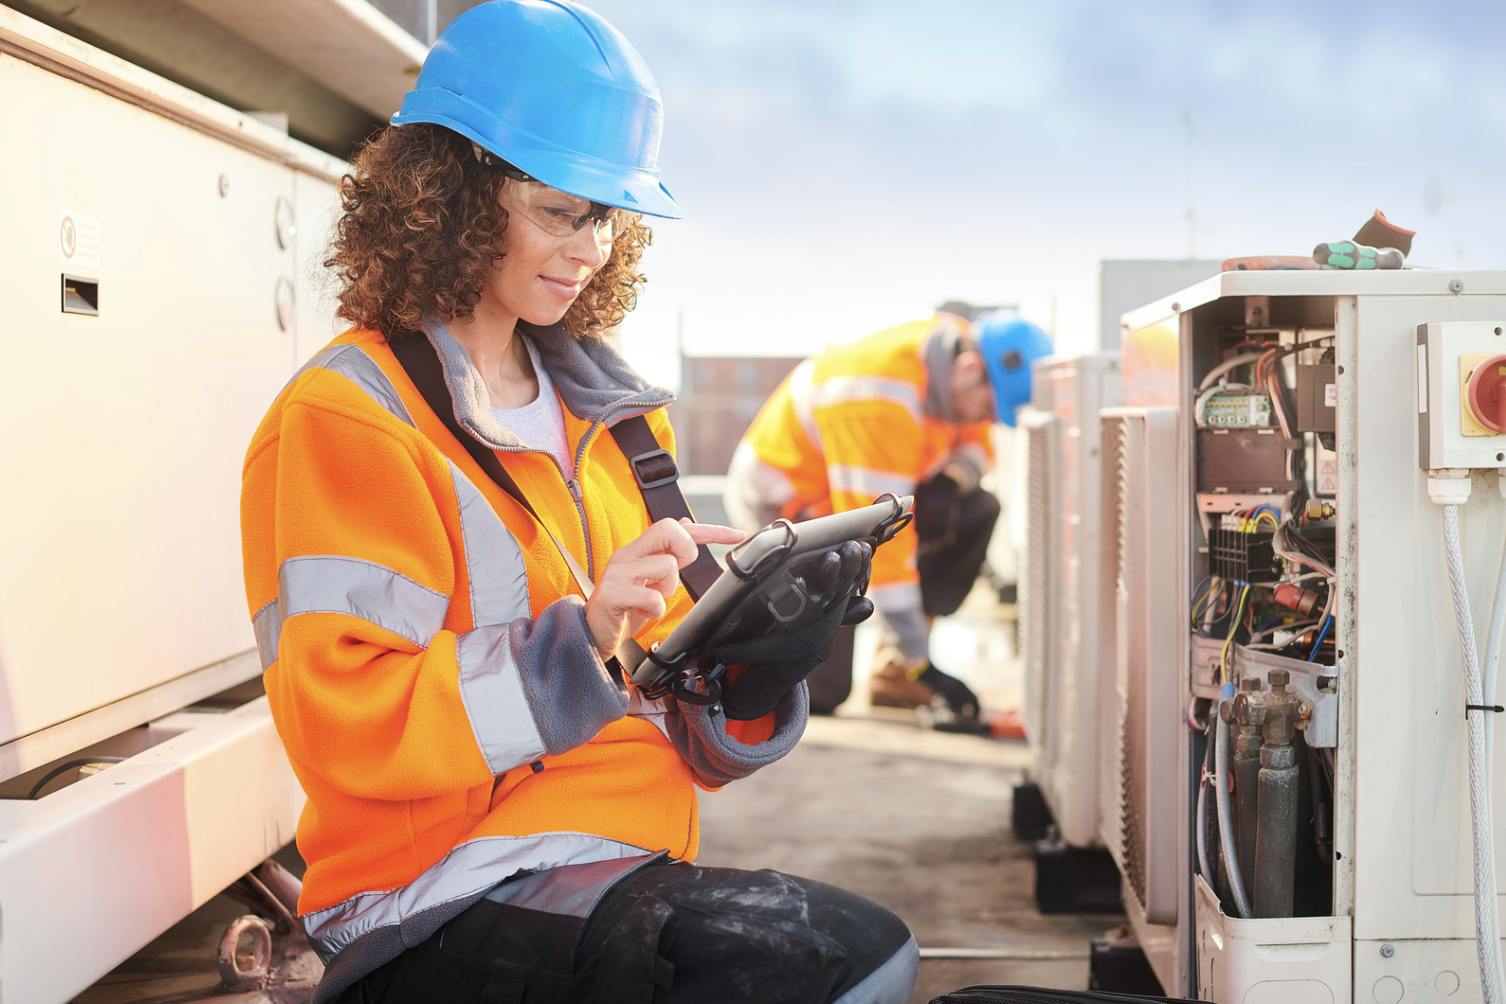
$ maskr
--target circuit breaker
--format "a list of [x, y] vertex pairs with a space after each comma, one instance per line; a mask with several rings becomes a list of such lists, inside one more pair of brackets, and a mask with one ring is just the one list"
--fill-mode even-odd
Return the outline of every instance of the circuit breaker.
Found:
[[1416, 357], [1419, 428], [1419, 461], [1422, 469], [1473, 468], [1506, 468], [1506, 334], [1506, 316], [1497, 320], [1466, 322], [1431, 322], [1418, 325]]

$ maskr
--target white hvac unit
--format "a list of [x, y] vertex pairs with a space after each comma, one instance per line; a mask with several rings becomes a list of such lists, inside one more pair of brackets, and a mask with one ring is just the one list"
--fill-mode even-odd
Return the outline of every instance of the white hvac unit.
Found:
[[1054, 557], [1058, 550], [1060, 517], [1057, 499], [1058, 477], [1058, 419], [1049, 413], [1025, 408], [1017, 421], [1027, 444], [1023, 452], [1025, 491], [1024, 537], [1021, 550], [1018, 593], [1020, 646], [1025, 670], [1023, 716], [1029, 736], [1036, 736], [1048, 703], [1047, 690], [1056, 673], [1053, 614], [1055, 592]]
[[1100, 409], [1120, 402], [1119, 357], [1109, 354], [1051, 358], [1035, 365], [1031, 410], [1028, 414], [1030, 530], [1022, 599], [1027, 664], [1025, 726], [1034, 755], [1032, 774], [1050, 808], [1062, 840], [1072, 846], [1091, 846], [1098, 841], [1099, 609]]
[[11, 431], [0, 448], [9, 490], [0, 504], [0, 957], [0, 998], [21, 1002], [66, 1001], [290, 841], [304, 799], [273, 728], [245, 603], [238, 523], [243, 452], [268, 404], [306, 356], [331, 336], [332, 320], [313, 283], [347, 165], [251, 118], [0, 5], [0, 86], [11, 98], [0, 120], [7, 192], [0, 202], [0, 301], [6, 306], [6, 366], [0, 370], [0, 422]]
[[[1105, 740], [1102, 837], [1123, 869], [1129, 917], [1167, 994], [1242, 1004], [1359, 1004], [1498, 1000], [1490, 920], [1503, 906], [1499, 859], [1506, 854], [1505, 741], [1471, 767], [1472, 749], [1488, 749], [1474, 723], [1500, 724], [1503, 686], [1481, 694], [1469, 664], [1489, 667], [1506, 619], [1506, 503], [1496, 489], [1506, 463], [1506, 426], [1496, 408], [1506, 367], [1506, 272], [1227, 272], [1124, 317], [1123, 375], [1128, 407], [1103, 416], [1107, 441], [1121, 453], [1117, 485], [1107, 485], [1105, 529], [1121, 538], [1113, 552], [1114, 686], [1099, 722]], [[1153, 429], [1170, 403], [1177, 413], [1175, 443], [1166, 449]], [[1472, 608], [1473, 645], [1461, 642], [1454, 605], [1463, 596]], [[1163, 863], [1169, 853], [1176, 886], [1169, 898]], [[1177, 695], [1164, 686], [1163, 663], [1173, 666]], [[1493, 838], [1497, 863], [1473, 852]], [[1497, 798], [1471, 797], [1474, 781]], [[1180, 638], [1165, 655], [1168, 625]]]
[[1177, 525], [1177, 414], [1174, 408], [1109, 408], [1101, 412], [1103, 473], [1101, 651], [1104, 674], [1101, 712], [1100, 835], [1123, 876], [1126, 910], [1154, 924], [1175, 920], [1177, 887], [1177, 733], [1161, 726], [1178, 709], [1181, 693], [1179, 652], [1187, 634], [1177, 608], [1178, 570], [1173, 551]]

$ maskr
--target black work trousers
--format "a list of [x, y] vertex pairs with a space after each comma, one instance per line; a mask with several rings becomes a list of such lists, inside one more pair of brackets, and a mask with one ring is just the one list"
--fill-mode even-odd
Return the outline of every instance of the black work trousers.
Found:
[[439, 929], [433, 936], [363, 978], [337, 998], [340, 1004], [384, 1004], [414, 1001], [482, 1002], [494, 1004], [903, 1004], [913, 986], [918, 954], [906, 925], [890, 911], [839, 888], [777, 872], [708, 868], [663, 860], [622, 878], [584, 918], [482, 899]]
[[919, 543], [917, 560], [923, 608], [927, 616], [936, 617], [954, 614], [967, 596], [983, 567], [989, 542], [1001, 511], [998, 499], [990, 492], [980, 488], [965, 492], [955, 491], [940, 475], [921, 484], [916, 491], [915, 522]]

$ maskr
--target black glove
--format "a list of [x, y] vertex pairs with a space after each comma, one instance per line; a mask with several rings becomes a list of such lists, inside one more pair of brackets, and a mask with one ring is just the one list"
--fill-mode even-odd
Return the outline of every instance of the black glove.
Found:
[[873, 545], [860, 541], [849, 541], [836, 548], [795, 558], [769, 576], [748, 596], [743, 598], [713, 634], [701, 656], [703, 666], [719, 663], [729, 668], [739, 667], [733, 680], [722, 682], [721, 703], [729, 720], [753, 720], [770, 712], [782, 697], [827, 658], [838, 630], [844, 625], [857, 624], [873, 613], [873, 603], [862, 595], [868, 584]]
[[915, 493], [915, 525], [919, 541], [918, 550], [920, 555], [927, 556], [951, 546], [955, 542], [961, 518], [963, 492], [958, 482], [943, 471], [919, 485]]
[[943, 672], [928, 662], [924, 670], [916, 677], [917, 681], [928, 688], [944, 701], [951, 714], [961, 721], [975, 721], [979, 714], [979, 701], [969, 687], [959, 679]]

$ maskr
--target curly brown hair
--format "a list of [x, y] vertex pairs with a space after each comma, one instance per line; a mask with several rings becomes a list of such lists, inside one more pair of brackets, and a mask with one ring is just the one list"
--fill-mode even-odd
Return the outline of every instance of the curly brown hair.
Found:
[[[340, 284], [338, 316], [392, 339], [419, 329], [425, 316], [447, 321], [471, 316], [491, 274], [503, 256], [501, 247], [508, 214], [497, 201], [506, 176], [497, 168], [477, 161], [470, 140], [444, 127], [422, 123], [382, 129], [357, 152], [353, 172], [340, 179], [342, 214], [324, 266], [334, 270]], [[573, 302], [558, 327], [571, 336], [598, 338], [621, 322], [634, 306], [645, 279], [637, 267], [651, 239], [651, 230], [635, 216], [615, 236], [610, 256]]]

